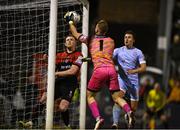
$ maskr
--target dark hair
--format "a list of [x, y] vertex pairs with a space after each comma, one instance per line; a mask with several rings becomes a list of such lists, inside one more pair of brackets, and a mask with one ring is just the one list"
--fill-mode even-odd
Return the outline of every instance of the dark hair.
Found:
[[75, 40], [77, 44], [78, 42], [78, 41], [75, 36], [74, 36], [70, 33], [71, 34], [66, 35], [64, 39], [62, 40], [64, 41], [63, 46], [63, 50], [67, 49], [66, 48], [65, 45], [67, 37], [74, 37]]
[[76, 40], [77, 40], [76, 37], [71, 34], [68, 34], [65, 38], [65, 42], [66, 40], [66, 38], [69, 37], [74, 37], [75, 39]]
[[105, 34], [107, 33], [109, 28], [108, 27], [108, 23], [104, 20], [99, 20], [96, 25], [98, 25], [98, 26], [100, 29], [102, 34], [106, 33]]
[[131, 34], [133, 36], [134, 40], [136, 40], [136, 36], [135, 32], [131, 30], [128, 30], [124, 33], [127, 34]]
[[69, 35], [65, 36], [64, 41], [65, 44], [66, 42], [67, 37], [74, 37], [74, 38], [76, 41], [77, 43], [77, 39], [75, 38], [76, 37], [71, 34], [67, 34]]

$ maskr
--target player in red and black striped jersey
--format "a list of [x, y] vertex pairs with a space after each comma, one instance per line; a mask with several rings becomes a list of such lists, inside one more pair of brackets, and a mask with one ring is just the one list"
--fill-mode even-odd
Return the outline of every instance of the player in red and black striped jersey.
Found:
[[66, 51], [59, 53], [57, 53], [56, 60], [56, 69], [55, 76], [56, 74], [55, 87], [55, 110], [61, 112], [62, 118], [66, 126], [69, 126], [69, 113], [68, 108], [73, 96], [75, 90], [78, 86], [79, 79], [78, 81], [78, 79], [80, 71], [80, 68], [82, 64], [82, 56], [81, 52], [76, 51], [76, 46], [77, 40], [76, 42], [76, 38], [70, 35], [66, 37], [65, 41], [65, 45]]

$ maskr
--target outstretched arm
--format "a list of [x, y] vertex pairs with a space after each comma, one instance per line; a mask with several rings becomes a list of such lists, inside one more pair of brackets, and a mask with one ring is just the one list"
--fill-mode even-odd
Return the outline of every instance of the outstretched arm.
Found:
[[73, 36], [77, 39], [78, 39], [81, 34], [82, 33], [78, 33], [76, 28], [73, 22], [74, 21], [69, 21], [69, 24], [70, 30]]

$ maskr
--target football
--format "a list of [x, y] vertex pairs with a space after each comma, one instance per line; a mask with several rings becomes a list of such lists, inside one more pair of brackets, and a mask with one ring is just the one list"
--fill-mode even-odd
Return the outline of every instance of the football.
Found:
[[75, 11], [68, 11], [65, 15], [64, 17], [65, 21], [70, 22], [68, 21], [72, 21], [77, 24], [78, 23], [80, 22], [80, 15]]

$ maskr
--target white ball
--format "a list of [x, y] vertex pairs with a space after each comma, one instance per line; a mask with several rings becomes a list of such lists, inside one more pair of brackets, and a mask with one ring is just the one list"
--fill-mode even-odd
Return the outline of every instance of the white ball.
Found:
[[71, 17], [74, 23], [79, 23], [80, 21], [80, 15], [75, 11], [71, 11], [69, 12], [72, 17]]

